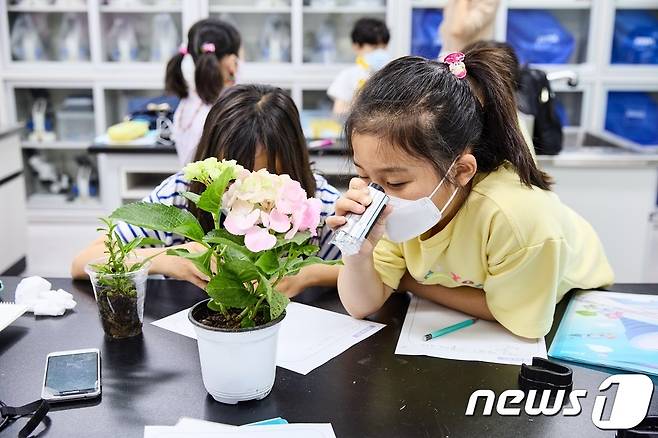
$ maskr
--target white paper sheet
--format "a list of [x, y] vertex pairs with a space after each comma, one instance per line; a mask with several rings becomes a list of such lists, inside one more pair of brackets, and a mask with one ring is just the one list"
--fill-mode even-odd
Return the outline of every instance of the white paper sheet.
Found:
[[514, 335], [498, 323], [489, 321], [479, 320], [473, 325], [425, 342], [423, 336], [438, 329], [452, 325], [473, 317], [457, 311], [446, 308], [416, 296], [412, 296], [395, 352], [402, 355], [421, 355], [451, 359], [489, 362], [505, 364], [512, 364], [531, 363], [532, 357], [537, 356], [546, 358], [546, 347], [544, 339], [529, 340]]
[[15, 321], [15, 320], [26, 312], [27, 308], [25, 305], [4, 302], [0, 302], [0, 331], [1, 331]]
[[305, 423], [274, 425], [261, 425], [236, 427], [219, 423], [203, 424], [199, 423], [195, 424], [168, 426], [145, 426], [144, 433], [144, 438], [337, 438], [330, 423]]
[[[294, 302], [286, 308], [287, 315], [283, 320], [279, 335], [277, 358], [277, 365], [304, 375], [345, 351], [352, 346], [374, 334], [386, 325], [364, 320], [358, 320], [345, 315]], [[192, 324], [188, 320], [187, 309], [152, 323], [159, 327], [196, 339]]]

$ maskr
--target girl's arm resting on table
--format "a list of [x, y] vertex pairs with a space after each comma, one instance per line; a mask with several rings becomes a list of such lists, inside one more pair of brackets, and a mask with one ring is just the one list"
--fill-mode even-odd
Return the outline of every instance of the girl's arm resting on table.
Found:
[[425, 285], [419, 283], [407, 272], [402, 279], [398, 288], [401, 291], [410, 291], [418, 296], [435, 302], [449, 308], [460, 311], [481, 319], [486, 320], [495, 321], [494, 317], [487, 305], [484, 290], [463, 286], [455, 288], [449, 288], [439, 285]]
[[[156, 255], [151, 261], [151, 265], [149, 269], [149, 274], [160, 274], [181, 280], [185, 280], [194, 284], [203, 289], [207, 285], [208, 279], [205, 275], [198, 271], [194, 265], [189, 260], [176, 256], [169, 256], [164, 252], [168, 249], [183, 248], [187, 249], [191, 252], [200, 252], [206, 249], [202, 245], [195, 242], [190, 242], [185, 244], [164, 248], [138, 248], [133, 252], [140, 257], [148, 257]], [[92, 243], [74, 258], [71, 268], [71, 276], [75, 279], [87, 279], [88, 277], [84, 269], [87, 263], [93, 260], [104, 256], [105, 246], [104, 247], [105, 236], [101, 236]]]
[[286, 277], [281, 280], [275, 289], [289, 297], [293, 297], [304, 291], [308, 287], [336, 287], [340, 266], [334, 265], [325, 265], [318, 264], [303, 267], [297, 275]]
[[363, 318], [379, 310], [392, 293], [392, 289], [384, 284], [381, 279], [374, 266], [372, 253], [368, 254], [358, 255], [343, 258], [344, 264], [340, 270], [338, 278], [338, 289], [340, 298], [345, 308], [352, 317], [359, 318]]

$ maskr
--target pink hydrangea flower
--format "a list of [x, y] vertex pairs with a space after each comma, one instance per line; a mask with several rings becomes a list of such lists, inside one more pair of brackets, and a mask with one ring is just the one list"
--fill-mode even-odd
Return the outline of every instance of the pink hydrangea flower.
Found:
[[245, 232], [245, 245], [251, 252], [257, 252], [270, 249], [275, 246], [277, 241], [276, 236], [270, 234], [268, 230], [258, 226], [254, 226]]
[[320, 221], [321, 201], [306, 197], [306, 193], [299, 182], [293, 180], [287, 175], [270, 174], [267, 170], [263, 169], [256, 172], [240, 171], [236, 173], [236, 178], [229, 187], [223, 197], [222, 208], [226, 215], [224, 226], [232, 235], [245, 235], [245, 247], [256, 252], [272, 248], [276, 243], [277, 238], [275, 233], [286, 233], [284, 238], [290, 240], [297, 232], [309, 230], [314, 237]]
[[238, 235], [243, 235], [255, 225], [260, 217], [260, 210], [254, 210], [247, 212], [233, 209], [228, 214], [224, 222], [224, 226], [231, 234]]
[[291, 214], [303, 207], [306, 200], [306, 193], [298, 181], [288, 180], [283, 186], [281, 190], [280, 190], [276, 199], [276, 208], [281, 212], [285, 214]]
[[266, 225], [276, 232], [280, 232], [280, 233], [288, 231], [290, 229], [291, 223], [289, 216], [280, 212], [280, 211], [275, 208], [270, 212], [269, 217], [269, 225]]

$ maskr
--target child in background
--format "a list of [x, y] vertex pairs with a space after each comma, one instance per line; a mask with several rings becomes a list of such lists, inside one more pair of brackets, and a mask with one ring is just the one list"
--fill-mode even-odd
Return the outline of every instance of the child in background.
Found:
[[237, 30], [229, 23], [215, 19], [205, 19], [195, 23], [188, 32], [188, 43], [167, 64], [165, 87], [167, 92], [178, 96], [181, 100], [174, 114], [172, 138], [175, 142], [177, 153], [182, 166], [190, 162], [195, 153], [200, 139], [207, 114], [223, 88], [234, 85], [238, 66], [238, 56], [241, 45], [241, 37]]
[[[296, 107], [290, 96], [281, 89], [262, 85], [238, 85], [225, 90], [209, 112], [194, 161], [211, 158], [236, 160], [239, 164], [250, 170], [267, 169], [271, 173], [286, 174], [298, 181], [308, 194], [322, 200], [321, 222], [316, 243], [321, 246], [318, 256], [325, 259], [336, 259], [340, 257], [340, 251], [329, 243], [332, 233], [324, 224], [324, 220], [334, 213], [334, 205], [340, 194], [321, 176], [313, 173], [310, 166], [307, 148]], [[208, 213], [199, 210], [179, 193], [190, 191], [198, 193], [204, 188], [199, 184], [188, 184], [182, 171], [169, 177], [144, 198], [144, 202], [160, 203], [189, 209], [199, 220], [206, 232], [213, 228], [212, 219]], [[311, 286], [336, 286], [339, 266], [313, 265], [302, 269], [299, 274], [282, 280], [276, 287], [280, 292], [293, 296]], [[150, 272], [188, 281], [204, 289], [208, 279], [187, 260], [162, 253], [153, 259]], [[116, 232], [125, 243], [139, 236], [147, 236], [163, 240], [167, 247], [181, 247], [193, 252], [200, 252], [204, 248], [196, 242], [186, 242], [183, 237], [155, 230], [147, 230], [119, 221]], [[91, 260], [104, 256], [104, 237], [100, 237], [74, 259], [72, 266], [72, 278], [86, 279], [84, 267]], [[144, 248], [136, 250], [138, 256], [147, 256], [161, 252], [161, 248]]]
[[355, 65], [340, 72], [329, 88], [327, 93], [334, 101], [333, 111], [335, 115], [339, 116], [348, 112], [354, 94], [374, 72], [380, 69], [390, 61], [390, 54], [386, 51], [390, 37], [389, 30], [383, 21], [372, 18], [361, 18], [355, 24], [351, 33], [352, 47], [357, 56]]
[[351, 181], [349, 191], [336, 203], [336, 215], [327, 220], [333, 229], [342, 226], [348, 213], [362, 214], [372, 200], [366, 183], [378, 183], [392, 199], [356, 255], [344, 256], [337, 287], [345, 308], [355, 317], [364, 317], [378, 310], [395, 289], [411, 292], [445, 306], [486, 320], [496, 320], [513, 333], [528, 338], [542, 337], [550, 330], [556, 303], [573, 288], [590, 289], [612, 284], [614, 277], [600, 241], [590, 224], [560, 201], [550, 190], [550, 177], [537, 168], [519, 130], [513, 96], [512, 60], [506, 52], [493, 48], [480, 48], [446, 55], [444, 63], [417, 57], [404, 57], [392, 62], [370, 78], [358, 95], [346, 123], [346, 139], [359, 176]]

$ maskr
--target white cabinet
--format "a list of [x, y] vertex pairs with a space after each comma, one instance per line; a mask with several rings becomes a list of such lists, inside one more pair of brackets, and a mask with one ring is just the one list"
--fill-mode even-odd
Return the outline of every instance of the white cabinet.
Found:
[[0, 240], [2, 247], [0, 251], [0, 276], [4, 273], [15, 275], [22, 271], [21, 265], [25, 264], [26, 246], [26, 219], [25, 196], [25, 185], [22, 170], [22, 164], [20, 148], [19, 134], [21, 127], [15, 127], [4, 129], [0, 128], [0, 199], [2, 199], [2, 212], [0, 216]]

